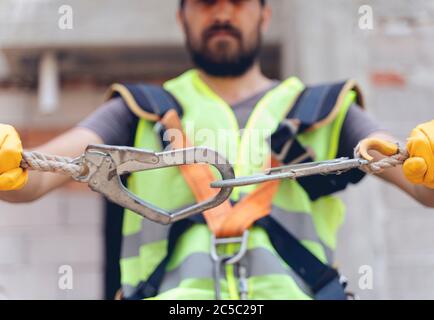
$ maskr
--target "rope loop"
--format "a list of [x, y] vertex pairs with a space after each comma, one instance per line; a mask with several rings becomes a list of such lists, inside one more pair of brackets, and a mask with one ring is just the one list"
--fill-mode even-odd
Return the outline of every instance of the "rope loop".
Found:
[[[408, 151], [404, 148], [397, 142], [398, 148], [398, 153], [389, 157], [386, 157], [376, 162], [372, 162], [368, 164], [362, 166], [360, 169], [367, 173], [372, 174], [377, 174], [382, 172], [386, 169], [398, 166], [403, 164], [405, 160], [407, 160], [409, 156]], [[360, 142], [354, 150], [354, 158], [361, 158], [360, 151]]]

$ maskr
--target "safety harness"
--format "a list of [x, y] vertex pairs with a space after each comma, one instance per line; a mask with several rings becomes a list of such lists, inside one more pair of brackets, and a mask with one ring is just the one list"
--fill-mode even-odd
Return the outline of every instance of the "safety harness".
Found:
[[[165, 274], [166, 268], [171, 258], [178, 240], [190, 227], [197, 223], [202, 224], [206, 223], [213, 234], [212, 240], [215, 247], [219, 243], [240, 243], [240, 251], [234, 256], [218, 256], [213, 249], [211, 255], [215, 264], [215, 278], [216, 294], [219, 290], [219, 279], [220, 269], [223, 264], [238, 262], [246, 248], [248, 229], [254, 225], [265, 229], [273, 246], [280, 257], [306, 284], [314, 298], [319, 300], [330, 299], [346, 299], [345, 284], [335, 269], [322, 262], [288, 231], [284, 228], [270, 215], [273, 197], [279, 188], [280, 181], [263, 182], [253, 191], [236, 203], [232, 203], [228, 200], [219, 206], [206, 211], [202, 214], [174, 223], [169, 230], [166, 256], [146, 280], [139, 284], [135, 293], [124, 299], [141, 299], [153, 297], [157, 295]], [[305, 148], [296, 138], [302, 133], [317, 129], [333, 121], [347, 93], [351, 90], [359, 91], [353, 80], [338, 83], [309, 87], [303, 90], [289, 110], [288, 114], [269, 139], [272, 152], [272, 167], [294, 163], [314, 161], [315, 155], [310, 148]], [[158, 86], [139, 84], [115, 84], [111, 87], [110, 98], [120, 96], [135, 115], [154, 123], [164, 147], [168, 146], [163, 137], [167, 129], [178, 129], [182, 134], [182, 139], [176, 139], [170, 142], [171, 147], [175, 149], [192, 146], [182, 129], [180, 118], [183, 112], [182, 107], [169, 92]], [[315, 176], [301, 178], [297, 180], [312, 200], [342, 190], [350, 183], [355, 183], [363, 178], [364, 173], [359, 170], [351, 170], [340, 175]], [[215, 176], [207, 165], [196, 164], [180, 166], [180, 171], [198, 202], [215, 195], [217, 191], [209, 187]], [[247, 289], [240, 291], [240, 295], [247, 295]], [[363, 106], [359, 93], [358, 105]]]

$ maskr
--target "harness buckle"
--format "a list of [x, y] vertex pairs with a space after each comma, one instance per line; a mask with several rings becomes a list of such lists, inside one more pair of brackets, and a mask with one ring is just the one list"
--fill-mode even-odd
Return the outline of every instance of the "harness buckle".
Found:
[[[214, 270], [213, 274], [214, 278], [214, 282], [215, 294], [216, 300], [221, 300], [221, 287], [220, 283], [222, 266], [227, 265], [233, 265], [238, 264], [239, 268], [240, 292], [240, 297], [243, 299], [247, 297], [247, 271], [245, 267], [239, 264], [240, 260], [245, 256], [247, 250], [249, 231], [246, 229], [240, 237], [217, 238], [213, 233], [211, 237], [210, 255], [213, 261]], [[239, 244], [240, 246], [239, 250], [235, 254], [231, 255], [224, 254], [219, 256], [218, 252], [217, 247], [223, 244]]]

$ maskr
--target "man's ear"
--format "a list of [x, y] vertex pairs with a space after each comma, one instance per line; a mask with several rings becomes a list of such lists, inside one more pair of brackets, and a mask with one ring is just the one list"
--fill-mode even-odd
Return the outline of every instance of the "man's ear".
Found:
[[176, 13], [176, 18], [178, 25], [182, 30], [184, 33], [185, 31], [185, 22], [184, 24], [185, 19], [183, 9], [179, 8]]
[[272, 16], [272, 10], [270, 5], [269, 4], [265, 4], [262, 10], [262, 18], [261, 31], [264, 32], [268, 30], [269, 26]]

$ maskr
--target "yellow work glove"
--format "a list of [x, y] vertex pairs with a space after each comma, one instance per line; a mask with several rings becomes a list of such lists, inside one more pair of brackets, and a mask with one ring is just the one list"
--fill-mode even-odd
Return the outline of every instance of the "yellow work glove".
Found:
[[0, 191], [10, 191], [20, 189], [26, 184], [28, 177], [27, 171], [19, 167], [22, 159], [22, 154], [23, 150], [21, 141], [19, 136], [15, 129], [11, 125], [0, 124]]
[[434, 119], [432, 121], [418, 125], [415, 129], [413, 129], [410, 136], [407, 141], [407, 148], [409, 155], [409, 159], [406, 160], [403, 165], [403, 172], [409, 181], [415, 184], [421, 184], [429, 188], [434, 188]]

